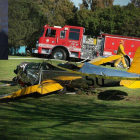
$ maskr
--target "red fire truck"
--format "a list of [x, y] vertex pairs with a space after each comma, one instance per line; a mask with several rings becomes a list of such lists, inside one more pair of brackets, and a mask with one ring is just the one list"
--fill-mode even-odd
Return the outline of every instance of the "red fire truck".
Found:
[[129, 67], [131, 63], [131, 62], [133, 59], [135, 52], [136, 51], [139, 46], [140, 48], [140, 38], [135, 37], [131, 37], [118, 35], [102, 34], [101, 33], [101, 37], [98, 37], [98, 40], [102, 40], [102, 43], [101, 43], [103, 50], [103, 56], [107, 56], [116, 55], [118, 48], [120, 40], [123, 40], [124, 42], [124, 50], [127, 55], [125, 57], [126, 63]]
[[49, 25], [45, 25], [37, 42], [37, 48], [32, 48], [32, 53], [51, 55], [51, 58], [55, 59], [66, 60], [66, 59], [71, 57], [90, 60], [95, 58], [99, 56], [106, 56], [116, 55], [120, 40], [124, 40], [124, 43], [125, 51], [127, 55], [125, 59], [128, 66], [129, 66], [136, 50], [140, 45], [140, 38], [131, 37], [115, 35], [106, 34], [102, 34], [98, 37], [97, 38], [97, 43], [94, 43], [95, 39], [90, 36], [86, 35], [84, 35], [85, 29], [82, 27], [75, 26], [71, 26], [67, 25], [63, 27], [58, 26], [50, 27]]

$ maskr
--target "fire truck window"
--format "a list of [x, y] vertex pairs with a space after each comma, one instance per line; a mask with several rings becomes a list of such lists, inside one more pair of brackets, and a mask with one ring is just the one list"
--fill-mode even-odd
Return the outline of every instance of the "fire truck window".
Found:
[[51, 37], [55, 37], [56, 33], [56, 30], [51, 30]]
[[79, 33], [75, 32], [69, 32], [69, 39], [72, 40], [79, 40]]
[[69, 37], [70, 40], [79, 40], [80, 29], [78, 29], [70, 28]]
[[80, 32], [80, 29], [78, 29], [70, 28], [70, 31], [79, 32]]
[[50, 31], [49, 33], [47, 28], [46, 35], [44, 36], [49, 37], [55, 37], [56, 33], [56, 30], [53, 30], [52, 28], [51, 33]]
[[60, 36], [60, 38], [64, 39], [65, 37], [65, 31], [61, 31]]
[[43, 29], [40, 34], [40, 37], [42, 37], [44, 33], [44, 29]]

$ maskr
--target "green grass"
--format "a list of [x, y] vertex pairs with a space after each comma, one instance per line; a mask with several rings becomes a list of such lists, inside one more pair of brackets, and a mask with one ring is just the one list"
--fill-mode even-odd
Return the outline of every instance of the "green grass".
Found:
[[33, 58], [30, 56], [23, 56], [25, 55], [18, 56], [14, 55], [16, 56], [12, 55], [10, 55], [9, 54], [8, 59], [11, 58]]
[[0, 123], [0, 138], [3, 139], [23, 140], [27, 139], [32, 140], [39, 140], [37, 139], [44, 140], [63, 140], [63, 139], [73, 140], [82, 139], [80, 140], [91, 139], [105, 139], [103, 140], [111, 139], [118, 140], [122, 139], [126, 140], [135, 139], [140, 139], [140, 110], [139, 106], [132, 105], [132, 106], [123, 105], [122, 103], [118, 104], [112, 102], [112, 100], [108, 105], [108, 101], [98, 101], [96, 97], [91, 96], [71, 95], [50, 95], [38, 98], [30, 97], [22, 99], [15, 100], [7, 103], [1, 103], [0, 110], [1, 110], [0, 117], [1, 118]]
[[[0, 140], [65, 140], [111, 140], [109, 139], [118, 140], [131, 140], [135, 139], [140, 140], [140, 96], [139, 89], [128, 89], [124, 87], [109, 87], [107, 88], [100, 88], [92, 91], [93, 93], [72, 95], [64, 95], [52, 94], [44, 96], [37, 96], [33, 94], [27, 97], [19, 98], [11, 100], [5, 101], [0, 101]], [[0, 85], [11, 82], [11, 79], [15, 76], [13, 71], [19, 63], [25, 60], [3, 60], [5, 61], [0, 61]], [[14, 86], [10, 87], [0, 87], [0, 94], [10, 93], [19, 89], [19, 86]], [[119, 94], [125, 95], [123, 99], [121, 98], [117, 98]], [[42, 60], [27, 60], [25, 61], [30, 61], [39, 62]]]
[[[15, 76], [16, 76], [13, 71], [14, 71], [15, 68], [16, 70], [17, 64], [18, 66], [21, 62], [25, 61], [23, 62], [35, 62], [40, 63], [38, 62], [43, 62], [43, 59], [37, 59], [39, 60], [35, 59], [36, 60], [28, 59], [19, 59], [21, 58], [25, 58], [21, 56], [18, 57], [11, 57], [14, 58], [18, 58], [16, 59], [2, 60], [0, 60], [0, 80], [10, 80]], [[55, 61], [51, 61], [55, 64], [61, 63], [58, 61], [58, 62], [54, 60]], [[27, 58], [29, 57], [24, 57]]]

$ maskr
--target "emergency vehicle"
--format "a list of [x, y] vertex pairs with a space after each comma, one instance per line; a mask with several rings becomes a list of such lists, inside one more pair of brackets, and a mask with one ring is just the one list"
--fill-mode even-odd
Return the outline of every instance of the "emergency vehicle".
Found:
[[75, 58], [86, 59], [91, 60], [99, 56], [104, 56], [109, 57], [107, 56], [116, 55], [120, 40], [124, 40], [124, 46], [125, 50], [124, 50], [127, 55], [125, 58], [126, 62], [126, 63], [129, 67], [134, 55], [134, 54], [136, 50], [140, 45], [140, 38], [123, 36], [117, 35], [113, 35], [102, 33], [101, 34], [101, 35], [97, 37], [97, 40], [94, 38], [88, 35], [84, 35], [85, 30], [86, 29], [82, 27], [65, 25], [64, 27], [57, 26], [51, 27], [49, 25], [45, 25], [41, 33], [38, 41], [37, 42], [36, 48], [32, 48], [32, 53], [51, 55], [51, 59], [56, 59], [65, 60], [72, 57]]

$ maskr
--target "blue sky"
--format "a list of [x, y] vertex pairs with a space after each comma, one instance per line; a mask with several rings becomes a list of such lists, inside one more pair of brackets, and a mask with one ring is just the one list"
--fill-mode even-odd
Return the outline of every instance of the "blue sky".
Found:
[[[122, 5], [120, 6], [126, 5], [131, 1], [129, 0], [114, 0], [114, 5]], [[77, 8], [78, 6], [78, 4], [83, 2], [81, 1], [83, 0], [72, 0], [76, 6]]]

